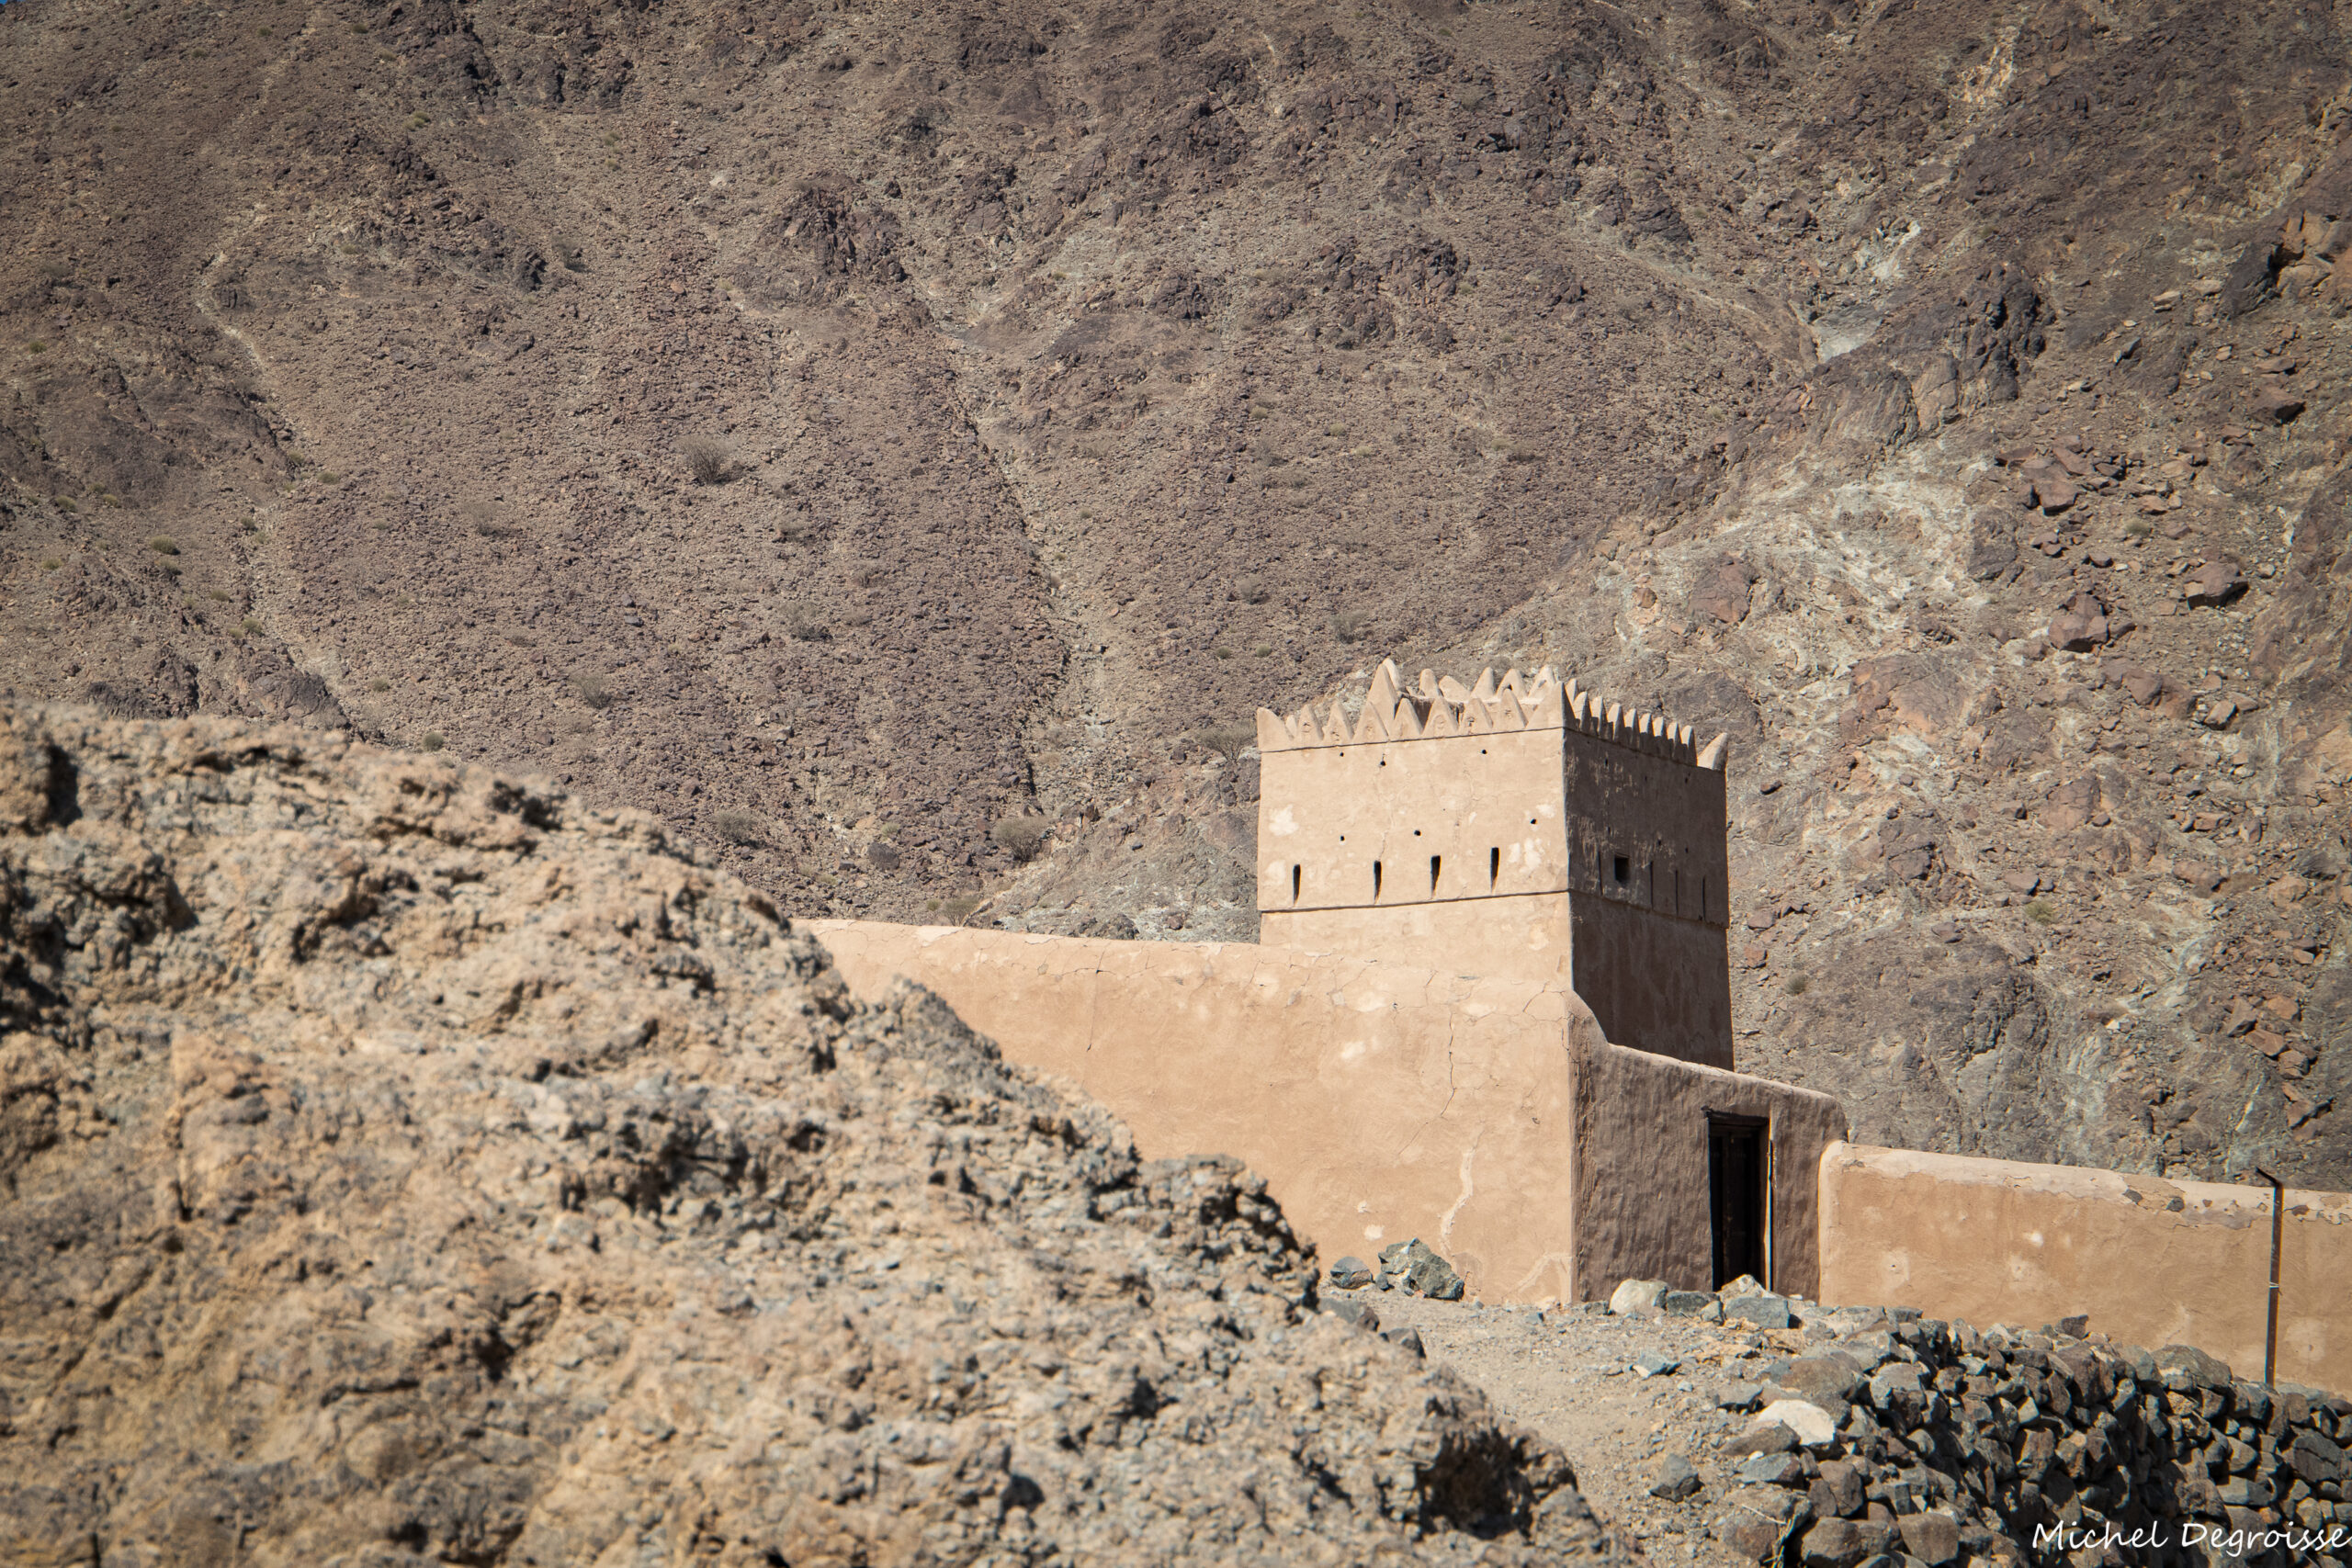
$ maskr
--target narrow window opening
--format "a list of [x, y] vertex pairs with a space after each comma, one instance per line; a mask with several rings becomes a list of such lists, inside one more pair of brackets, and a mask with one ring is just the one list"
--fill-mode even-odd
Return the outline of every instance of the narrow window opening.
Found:
[[1430, 890], [1433, 896], [1438, 890], [1441, 873], [1442, 856], [1433, 854], [1430, 859]]
[[1615, 856], [1613, 860], [1612, 873], [1614, 881], [1620, 885], [1626, 884], [1630, 878], [1630, 864], [1629, 858], [1625, 856]]
[[1490, 891], [1498, 884], [1500, 854], [1499, 848], [1490, 848], [1489, 863], [1489, 880]]
[[1702, 876], [1700, 883], [1699, 918], [1702, 919], [1708, 919], [1708, 880]]
[[1375, 861], [1373, 867], [1374, 890], [1373, 895], [1375, 901], [1380, 897], [1383, 874], [1383, 865], [1381, 862]]
[[1302, 866], [1295, 863], [1291, 869], [1291, 901], [1295, 904], [1298, 901], [1301, 890], [1302, 874]]

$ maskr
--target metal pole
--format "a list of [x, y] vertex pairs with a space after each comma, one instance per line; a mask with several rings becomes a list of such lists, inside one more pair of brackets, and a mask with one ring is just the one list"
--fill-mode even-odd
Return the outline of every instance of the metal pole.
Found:
[[2265, 1357], [2265, 1385], [2275, 1385], [2275, 1359], [2280, 1287], [2280, 1261], [2283, 1235], [2283, 1182], [2258, 1166], [2255, 1171], [2273, 1187], [2273, 1221], [2270, 1255]]

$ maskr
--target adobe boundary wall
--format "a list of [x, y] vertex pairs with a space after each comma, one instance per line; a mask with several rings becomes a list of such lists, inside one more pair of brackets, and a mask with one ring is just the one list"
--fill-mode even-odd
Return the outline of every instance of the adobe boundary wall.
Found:
[[[1350, 957], [1247, 944], [1140, 942], [844, 920], [797, 921], [826, 947], [854, 993], [873, 998], [900, 975], [933, 991], [1015, 1063], [1068, 1078], [1125, 1122], [1146, 1158], [1230, 1153], [1262, 1178], [1298, 1233], [1313, 1239], [1325, 1264], [1418, 1235], [1449, 1258], [1472, 1295], [1498, 1303], [1602, 1298], [1627, 1274], [1708, 1284], [1704, 1103], [1772, 1115], [1798, 1139], [1785, 1153], [1804, 1190], [1776, 1201], [1776, 1242], [1790, 1261], [1777, 1286], [1811, 1293], [1812, 1173], [1820, 1145], [1846, 1130], [1833, 1102], [1817, 1094], [1610, 1045], [1577, 995], [1559, 982], [1473, 977]], [[1578, 1250], [1579, 1214], [1589, 1206], [1603, 1218], [1598, 1249]], [[1671, 1224], [1631, 1224], [1624, 1215], [1671, 1213]]]
[[[2240, 1380], [2259, 1380], [2263, 1371], [2271, 1227], [2269, 1188], [2168, 1181], [2154, 1176], [1835, 1144], [1819, 1156], [1821, 1302], [1914, 1305], [1933, 1317], [2032, 1327], [2086, 1313], [2092, 1331], [2126, 1344], [2191, 1346], [2226, 1362]], [[2352, 1390], [2352, 1194], [2290, 1189], [2286, 1190], [2277, 1375], [2282, 1382]]]

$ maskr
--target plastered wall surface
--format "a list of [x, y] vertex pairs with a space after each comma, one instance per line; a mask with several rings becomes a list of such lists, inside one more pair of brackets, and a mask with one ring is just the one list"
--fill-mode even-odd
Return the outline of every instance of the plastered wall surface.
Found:
[[1397, 908], [1444, 899], [1559, 891], [1566, 885], [1557, 728], [1405, 740], [1368, 740], [1295, 749], [1262, 761], [1259, 820], [1261, 916], [1297, 909], [1354, 910], [1369, 923]]
[[1571, 909], [1566, 895], [1555, 892], [1450, 902], [1421, 902], [1375, 912], [1351, 909], [1307, 909], [1261, 914], [1261, 936], [1265, 943], [1307, 952], [1343, 953], [1358, 957], [1467, 974], [1509, 976], [1566, 986], [1571, 975]]
[[[1934, 1316], [2034, 1326], [2086, 1312], [2093, 1332], [2147, 1348], [2186, 1343], [2226, 1360], [2240, 1379], [2262, 1376], [2271, 1228], [2269, 1188], [2167, 1181], [2158, 1177], [1836, 1144], [1820, 1156], [1821, 1301], [1833, 1303], [1913, 1305]], [[2352, 1388], [2352, 1194], [2287, 1190], [2278, 1353], [2278, 1379], [2327, 1389]]]
[[1722, 925], [1659, 916], [1589, 894], [1570, 895], [1569, 984], [1592, 1008], [1607, 1039], [1617, 1044], [1731, 1070], [1734, 1065], [1727, 937]]
[[934, 991], [1015, 1062], [1066, 1077], [1127, 1122], [1147, 1158], [1230, 1152], [1264, 1178], [1292, 1222], [1329, 1260], [1419, 1235], [1447, 1256], [1475, 1295], [1494, 1303], [1572, 1299], [1575, 1285], [1569, 1048], [1603, 1044], [1589, 1010], [1564, 985], [1459, 975], [1261, 946], [1128, 942], [856, 921], [808, 921], [857, 994], [876, 996], [900, 974]]
[[1821, 1278], [1815, 1177], [1824, 1150], [1846, 1136], [1843, 1107], [1827, 1095], [1611, 1044], [1578, 1042], [1569, 1051], [1573, 1099], [1577, 1225], [1576, 1276], [1585, 1296], [1606, 1296], [1622, 1278], [1661, 1278], [1677, 1290], [1706, 1290], [1713, 1287], [1707, 1133], [1707, 1112], [1769, 1119], [1770, 1145], [1770, 1285], [1784, 1292], [1816, 1295]]

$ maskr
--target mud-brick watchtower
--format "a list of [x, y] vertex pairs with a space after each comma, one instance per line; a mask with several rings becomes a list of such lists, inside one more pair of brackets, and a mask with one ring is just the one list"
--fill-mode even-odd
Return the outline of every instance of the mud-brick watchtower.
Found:
[[1305, 707], [1287, 718], [1260, 709], [1259, 904], [1261, 942], [1474, 974], [1568, 980], [1613, 1043], [1727, 1068], [1733, 1065], [1727, 946], [1726, 736], [1696, 747], [1690, 727], [1619, 706], [1553, 675], [1484, 672], [1474, 688], [1423, 671], [1411, 692], [1385, 660], [1353, 723], [1337, 703], [1326, 718]]

